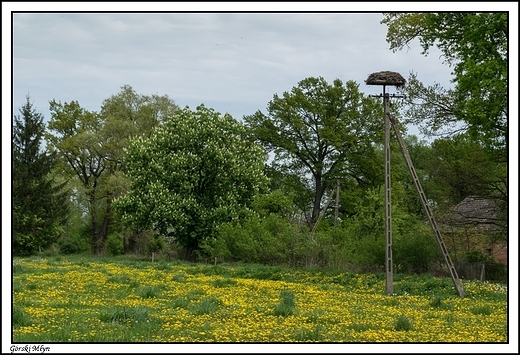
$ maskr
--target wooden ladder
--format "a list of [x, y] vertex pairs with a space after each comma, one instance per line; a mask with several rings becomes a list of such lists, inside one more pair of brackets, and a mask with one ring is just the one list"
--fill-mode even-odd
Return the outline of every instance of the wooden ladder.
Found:
[[449, 255], [441, 234], [434, 218], [431, 210], [414, 167], [399, 130], [396, 118], [389, 113], [387, 113], [390, 121], [391, 122], [398, 141], [415, 186], [428, 219], [429, 223], [438, 243], [447, 265], [452, 279], [456, 289], [460, 297], [464, 297], [465, 293], [453, 263]]

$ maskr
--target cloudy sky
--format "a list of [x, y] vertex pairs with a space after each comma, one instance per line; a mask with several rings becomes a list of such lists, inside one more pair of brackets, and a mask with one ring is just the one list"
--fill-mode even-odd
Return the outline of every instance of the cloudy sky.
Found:
[[304, 13], [250, 13], [174, 13], [170, 12], [150, 13], [12, 13], [12, 103], [15, 115], [28, 94], [37, 110], [49, 117], [49, 101], [53, 99], [64, 102], [76, 100], [85, 108], [92, 111], [99, 111], [103, 100], [118, 93], [122, 85], [130, 85], [140, 94], [168, 95], [180, 106], [194, 108], [201, 103], [223, 113], [227, 112], [239, 119], [258, 110], [265, 111], [267, 104], [274, 95], [288, 91], [304, 78], [312, 76], [321, 76], [331, 83], [333, 79], [355, 80], [366, 94], [379, 94], [382, 87], [365, 85], [364, 80], [372, 73], [384, 70], [399, 71], [406, 79], [411, 71], [416, 72], [420, 80], [427, 84], [439, 83], [448, 87], [451, 83], [451, 68], [443, 62], [439, 52], [434, 50], [427, 56], [422, 55], [418, 42], [414, 42], [409, 49], [393, 53], [386, 41], [386, 26], [379, 23], [383, 17], [382, 13], [370, 12], [375, 7], [364, 5], [365, 12], [350, 12], [344, 11]]
[[379, 23], [383, 17], [381, 13], [137, 13], [21, 13], [13, 15], [13, 103], [16, 108], [23, 104], [28, 93], [39, 110], [48, 113], [48, 101], [52, 99], [63, 101], [78, 100], [81, 105], [89, 110], [98, 111], [104, 99], [118, 92], [121, 86], [128, 84], [141, 94], [166, 94], [182, 107], [187, 105], [193, 108], [201, 103], [240, 118], [259, 109], [264, 110], [274, 94], [288, 91], [302, 79], [312, 76], [321, 76], [330, 82], [337, 78], [357, 81], [364, 92], [380, 94], [382, 87], [365, 85], [364, 81], [371, 73], [383, 70], [397, 71], [407, 78], [409, 71], [417, 72], [420, 79], [427, 83], [439, 82], [446, 85], [450, 84], [450, 69], [435, 52], [424, 57], [418, 44], [407, 50], [392, 54], [386, 42], [386, 26]]

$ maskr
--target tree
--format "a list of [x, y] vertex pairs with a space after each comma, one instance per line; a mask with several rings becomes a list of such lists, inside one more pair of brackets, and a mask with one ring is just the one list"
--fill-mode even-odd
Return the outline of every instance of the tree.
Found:
[[111, 197], [109, 193], [104, 193], [101, 189], [106, 168], [103, 140], [100, 134], [102, 123], [98, 114], [84, 109], [80, 106], [78, 101], [72, 101], [68, 103], [63, 103], [52, 100], [50, 103], [51, 119], [48, 124], [49, 130], [55, 134], [49, 133], [47, 139], [60, 154], [66, 165], [70, 167], [69, 175], [77, 177], [81, 183], [88, 202], [87, 206], [92, 226], [92, 250], [97, 255], [101, 253], [108, 231], [111, 209]]
[[77, 101], [62, 103], [54, 100], [50, 102], [51, 119], [48, 126], [50, 131], [47, 139], [60, 154], [71, 177], [75, 176], [81, 183], [81, 193], [86, 196], [86, 208], [90, 217], [92, 230], [92, 251], [97, 255], [101, 254], [114, 219], [112, 201], [126, 191], [126, 181], [122, 178], [124, 150], [131, 138], [141, 135], [148, 135], [153, 127], [178, 108], [167, 96], [154, 96], [139, 95], [129, 86], [123, 86], [120, 92], [104, 101], [100, 113], [88, 111], [81, 107]]
[[469, 13], [450, 12], [448, 13], [387, 13], [381, 23], [388, 25], [387, 39], [392, 50], [400, 50], [414, 39], [418, 38], [423, 49], [423, 54], [427, 54], [429, 49], [435, 45], [441, 50], [447, 63], [453, 67], [454, 82], [453, 99], [449, 106], [455, 117], [468, 124], [468, 130], [474, 136], [480, 136], [485, 139], [487, 146], [494, 150], [505, 160], [508, 136], [508, 14], [501, 12]]
[[43, 120], [43, 115], [34, 109], [29, 97], [27, 97], [26, 102], [20, 109], [21, 116], [15, 116], [13, 128], [12, 160], [13, 173], [12, 177], [13, 229], [13, 251], [15, 255], [29, 255], [33, 253], [39, 248], [45, 248], [57, 239], [60, 233], [60, 226], [67, 220], [67, 192], [62, 190], [64, 184], [58, 184], [52, 175], [52, 171], [56, 163], [56, 156], [43, 149], [43, 139], [45, 127]]
[[[356, 164], [354, 160], [372, 152], [374, 141], [382, 137], [382, 106], [376, 100], [363, 96], [355, 82], [349, 81], [344, 84], [338, 78], [330, 85], [322, 77], [316, 78], [310, 77], [301, 81], [289, 92], [284, 92], [282, 97], [275, 94], [267, 108], [267, 115], [259, 111], [244, 118], [254, 138], [265, 146], [268, 151], [274, 153], [272, 168], [282, 173], [277, 176], [287, 181], [293, 181], [300, 191], [307, 189], [313, 197], [310, 206], [311, 211], [307, 219], [311, 228], [316, 221], [321, 210], [323, 197], [327, 188], [335, 183], [337, 176], [349, 176], [362, 184], [367, 178], [361, 164]], [[303, 209], [307, 207], [300, 203]]]
[[[112, 192], [112, 197], [116, 198], [128, 191], [129, 183], [124, 177], [125, 167], [122, 163], [129, 140], [138, 136], [149, 137], [154, 127], [165, 121], [167, 117], [174, 115], [179, 109], [175, 102], [166, 95], [142, 95], [135, 92], [131, 86], [125, 84], [119, 92], [104, 101], [101, 108], [100, 115], [103, 122], [103, 127], [100, 133], [103, 138], [106, 152], [106, 163], [108, 167], [109, 177], [106, 182], [106, 190]], [[137, 253], [143, 241], [148, 238], [142, 233], [133, 230], [125, 232], [124, 252]], [[119, 218], [116, 214], [114, 219]]]
[[116, 201], [116, 206], [122, 215], [123, 220], [127, 225], [137, 229], [152, 228], [157, 234], [172, 238], [186, 249], [186, 259], [193, 261], [204, 240], [216, 237], [216, 230], [219, 225], [239, 218], [244, 208], [249, 208], [255, 195], [264, 188], [267, 182], [263, 172], [266, 156], [262, 148], [246, 139], [246, 129], [228, 114], [222, 115], [202, 105], [194, 111], [187, 108], [170, 117], [153, 131], [149, 138], [140, 136], [131, 141], [124, 162], [126, 173], [131, 182], [131, 190]]
[[[460, 137], [455, 137], [454, 142], [464, 142], [464, 148], [469, 149], [462, 154], [465, 166], [476, 171], [468, 175], [468, 171], [464, 171], [464, 175], [475, 177], [478, 183], [472, 187], [483, 197], [496, 199], [499, 205], [503, 207], [503, 215], [507, 216], [508, 195], [507, 191], [508, 133], [508, 14], [503, 12], [467, 13], [387, 13], [381, 22], [388, 26], [387, 39], [392, 50], [399, 50], [408, 45], [415, 38], [419, 39], [424, 54], [428, 54], [428, 50], [435, 45], [440, 49], [447, 64], [453, 68], [455, 89], [445, 90], [436, 85], [428, 88], [418, 82], [414, 75], [405, 90], [412, 108], [407, 112], [415, 117], [417, 121], [422, 121], [433, 134], [444, 126], [454, 124], [459, 130]], [[454, 170], [446, 175], [460, 176]], [[467, 182], [462, 179], [458, 183], [466, 186]], [[483, 171], [480, 167], [490, 167], [489, 171]], [[448, 161], [457, 161], [456, 156]]]
[[439, 198], [439, 205], [445, 209], [459, 203], [468, 196], [478, 196], [482, 198], [495, 200], [504, 212], [492, 221], [500, 230], [502, 235], [506, 235], [507, 227], [506, 207], [508, 195], [507, 186], [507, 170], [504, 164], [495, 160], [484, 147], [484, 143], [476, 141], [469, 135], [459, 135], [451, 138], [435, 140], [432, 144], [432, 155], [426, 166], [429, 178], [428, 185], [437, 190], [436, 194]]

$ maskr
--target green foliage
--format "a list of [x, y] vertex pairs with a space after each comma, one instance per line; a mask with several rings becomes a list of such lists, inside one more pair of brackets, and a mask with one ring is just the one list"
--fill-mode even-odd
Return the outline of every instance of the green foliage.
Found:
[[396, 240], [393, 246], [394, 265], [400, 265], [399, 272], [422, 273], [427, 273], [433, 261], [440, 260], [441, 256], [438, 245], [430, 228], [426, 223], [411, 216], [400, 226], [401, 232], [396, 236]]
[[217, 226], [240, 217], [251, 204], [253, 197], [265, 187], [266, 181], [263, 171], [265, 156], [262, 148], [246, 140], [244, 127], [228, 114], [222, 115], [201, 105], [194, 112], [187, 108], [170, 117], [147, 138], [139, 137], [131, 142], [125, 161], [128, 175], [132, 182], [131, 190], [114, 203], [127, 225], [137, 229], [153, 228], [158, 234], [174, 238], [177, 243], [187, 249], [188, 258], [193, 258], [203, 241], [216, 236]]
[[310, 329], [305, 328], [296, 330], [294, 335], [296, 340], [298, 341], [307, 342], [321, 342], [324, 338], [324, 333], [326, 332], [326, 328], [322, 325], [320, 324], [316, 324]]
[[387, 39], [392, 50], [400, 50], [414, 39], [418, 38], [426, 56], [433, 46], [439, 48], [446, 63], [452, 67], [454, 89], [446, 90], [438, 84], [427, 88], [418, 81], [416, 75], [412, 74], [404, 90], [408, 107], [407, 114], [413, 122], [420, 125], [427, 134], [450, 133], [455, 136], [435, 144], [436, 156], [432, 159], [429, 174], [435, 181], [429, 184], [438, 192], [445, 192], [436, 200], [440, 203], [447, 201], [457, 203], [470, 194], [496, 199], [502, 208], [502, 217], [495, 222], [503, 229], [502, 235], [507, 234], [508, 178], [507, 174], [509, 130], [508, 73], [509, 33], [507, 12], [442, 12], [438, 13], [385, 13], [382, 22], [388, 26]]
[[175, 309], [176, 308], [187, 309], [190, 303], [190, 300], [186, 298], [177, 296], [178, 297], [173, 297], [170, 302], [170, 307]]
[[[281, 96], [275, 95], [268, 105], [266, 114], [259, 111], [244, 118], [254, 139], [262, 143], [268, 151], [275, 153], [271, 168], [281, 181], [291, 184], [290, 188], [291, 192], [297, 192], [294, 196], [296, 205], [303, 209], [302, 213], [309, 214], [311, 227], [317, 219], [321, 208], [322, 198], [328, 186], [339, 174], [352, 173], [363, 178], [355, 173], [357, 167], [352, 157], [367, 153], [371, 150], [374, 139], [381, 136], [380, 121], [381, 107], [380, 102], [363, 96], [355, 82], [351, 81], [344, 83], [338, 79], [329, 84], [321, 77], [310, 77], [300, 81], [290, 92], [284, 92]], [[303, 196], [312, 198], [306, 201], [300, 200]]]
[[443, 106], [445, 112], [451, 111], [452, 116], [467, 123], [472, 134], [483, 137], [488, 147], [499, 150], [505, 159], [508, 136], [508, 79], [508, 14], [504, 12], [442, 12], [440, 13], [387, 13], [381, 22], [388, 26], [387, 39], [392, 50], [399, 50], [408, 45], [414, 38], [418, 38], [426, 56], [431, 47], [435, 46], [440, 49], [446, 62], [453, 67], [455, 88], [451, 96], [450, 105]]
[[120, 234], [116, 233], [113, 233], [108, 236], [106, 241], [105, 244], [105, 249], [110, 255], [114, 256], [119, 255], [123, 255], [124, 251], [123, 241]]
[[470, 311], [475, 315], [491, 315], [493, 312], [492, 308], [488, 305], [484, 305], [486, 306], [482, 306], [471, 308]]
[[296, 233], [298, 233], [298, 226], [296, 226], [286, 219], [273, 214], [263, 218], [253, 215], [239, 223], [230, 223], [222, 225], [218, 231], [219, 233], [217, 237], [208, 241], [203, 245], [203, 249], [211, 256], [224, 260], [271, 264], [276, 263], [282, 263], [290, 259], [293, 248], [293, 243]]
[[87, 242], [80, 236], [76, 234], [69, 234], [71, 235], [66, 235], [62, 237], [58, 240], [58, 246], [61, 253], [66, 254], [77, 254], [82, 253], [88, 250], [89, 246]]
[[487, 261], [485, 264], [485, 271], [486, 279], [489, 280], [497, 281], [507, 283], [508, 277], [508, 270], [507, 265], [491, 261]]
[[49, 246], [57, 240], [62, 231], [61, 227], [66, 221], [68, 216], [67, 191], [63, 190], [64, 183], [58, 183], [53, 175], [57, 160], [54, 153], [42, 149], [45, 127], [42, 114], [36, 111], [28, 96], [26, 102], [20, 109], [21, 116], [13, 116], [12, 157], [12, 175], [13, 251], [14, 255], [30, 255]]
[[62, 103], [55, 100], [50, 101], [51, 119], [48, 124], [49, 132], [45, 138], [61, 157], [63, 174], [70, 179], [77, 179], [77, 190], [80, 204], [88, 214], [91, 231], [91, 244], [93, 253], [101, 254], [113, 220], [112, 201], [127, 190], [129, 184], [124, 177], [122, 161], [130, 138], [141, 135], [149, 135], [151, 130], [160, 120], [176, 111], [178, 107], [166, 96], [146, 96], [137, 94], [130, 86], [123, 86], [120, 93], [104, 101], [100, 113], [88, 111], [81, 107], [78, 101], [74, 101]]
[[432, 299], [431, 303], [430, 301], [430, 306], [434, 308], [440, 309], [444, 309], [448, 308], [446, 304], [443, 302], [443, 298], [441, 296], [437, 295]]
[[460, 135], [447, 139], [438, 139], [432, 143], [432, 156], [427, 167], [427, 171], [430, 177], [430, 183], [437, 191], [439, 201], [448, 201], [446, 208], [458, 203], [468, 196], [478, 196], [496, 201], [501, 213], [492, 219], [492, 223], [499, 227], [501, 236], [507, 235], [508, 216], [507, 211], [508, 202], [507, 175], [507, 162], [497, 160], [496, 155], [485, 148], [482, 142], [467, 135]]
[[125, 325], [133, 325], [133, 323], [141, 323], [149, 321], [149, 309], [145, 307], [138, 306], [134, 308], [120, 307], [115, 307], [107, 311], [102, 312], [99, 316], [99, 318], [102, 322], [109, 323], [119, 323]]
[[223, 279], [217, 279], [214, 281], [212, 283], [214, 287], [219, 288], [224, 287], [233, 286], [237, 285], [237, 282], [235, 280], [227, 278]]
[[137, 290], [136, 292], [140, 297], [144, 299], [153, 298], [157, 297], [160, 293], [161, 291], [161, 287], [159, 286], [146, 286]]
[[130, 276], [129, 276], [126, 274], [116, 274], [118, 275], [113, 275], [108, 278], [107, 281], [110, 282], [125, 284], [125, 283], [129, 283], [131, 280]]

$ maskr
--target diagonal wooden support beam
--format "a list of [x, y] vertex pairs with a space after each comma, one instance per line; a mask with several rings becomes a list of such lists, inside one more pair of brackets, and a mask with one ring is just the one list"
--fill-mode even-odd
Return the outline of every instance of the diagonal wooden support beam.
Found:
[[449, 255], [441, 234], [434, 218], [421, 184], [406, 147], [398, 126], [396, 118], [389, 113], [387, 113], [388, 118], [392, 125], [406, 163], [421, 201], [424, 210], [427, 216], [428, 221], [435, 236], [448, 268], [452, 279], [459, 296], [463, 297], [465, 296], [465, 292], [452, 261]]

